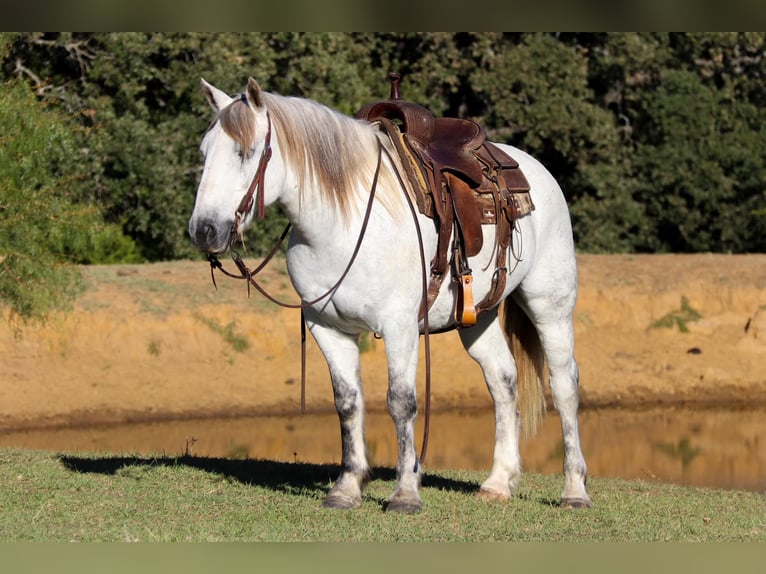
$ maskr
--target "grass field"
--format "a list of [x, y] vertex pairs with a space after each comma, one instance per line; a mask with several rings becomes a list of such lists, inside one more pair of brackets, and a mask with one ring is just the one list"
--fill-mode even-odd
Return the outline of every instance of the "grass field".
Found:
[[321, 509], [321, 499], [338, 472], [337, 466], [254, 460], [235, 460], [189, 457], [176, 458], [102, 454], [81, 455], [12, 449], [0, 450], [0, 541], [303, 541], [338, 542], [545, 541], [549, 542], [720, 541], [739, 542], [766, 541], [766, 496], [762, 493], [693, 488], [647, 482], [600, 478], [588, 482], [595, 507], [587, 510], [564, 510], [557, 506], [563, 479], [557, 475], [525, 474], [515, 499], [505, 503], [486, 503], [474, 496], [484, 473], [459, 471], [426, 472], [421, 491], [425, 509], [415, 516], [384, 513], [385, 502], [393, 487], [393, 469], [376, 468], [360, 509], [339, 513]]

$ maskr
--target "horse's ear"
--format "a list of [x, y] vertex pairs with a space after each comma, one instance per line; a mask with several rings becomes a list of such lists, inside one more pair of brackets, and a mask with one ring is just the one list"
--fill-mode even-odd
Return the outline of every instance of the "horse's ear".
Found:
[[259, 85], [256, 80], [251, 77], [249, 77], [246, 89], [246, 92], [248, 100], [252, 105], [253, 107], [258, 108], [262, 107], [264, 103], [263, 98], [263, 93]]
[[203, 92], [214, 111], [218, 111], [230, 103], [233, 100], [227, 94], [206, 81], [202, 78], [200, 78], [200, 84]]

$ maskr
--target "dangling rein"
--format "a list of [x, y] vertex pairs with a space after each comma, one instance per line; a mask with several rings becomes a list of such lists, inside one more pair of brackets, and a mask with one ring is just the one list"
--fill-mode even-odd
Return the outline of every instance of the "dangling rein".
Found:
[[[207, 259], [211, 267], [211, 278], [216, 290], [215, 270], [217, 269], [230, 278], [247, 281], [249, 298], [251, 285], [263, 296], [277, 305], [286, 308], [301, 309], [301, 412], [305, 414], [306, 346], [306, 329], [303, 310], [321, 301], [334, 293], [345, 279], [358, 255], [370, 218], [378, 181], [382, 158], [382, 151], [385, 151], [392, 165], [396, 166], [389, 153], [378, 139], [378, 154], [376, 167], [361, 230], [351, 257], [343, 273], [334, 285], [323, 294], [313, 300], [295, 304], [282, 302], [271, 295], [259, 284], [255, 277], [268, 263], [278, 251], [291, 227], [289, 222], [277, 241], [261, 263], [253, 270], [249, 269], [237, 252], [232, 249], [232, 259], [239, 272], [239, 276], [226, 270], [215, 254], [208, 254]], [[235, 219], [230, 232], [230, 245], [239, 235], [240, 224], [256, 202], [258, 219], [265, 219], [264, 180], [265, 171], [272, 154], [270, 142], [271, 136], [271, 120], [267, 111], [268, 128], [263, 149], [256, 172], [248, 189], [235, 213]], [[426, 386], [424, 432], [420, 458], [421, 465], [426, 455], [430, 422], [430, 350], [428, 316], [426, 304], [427, 282], [423, 242], [415, 211], [398, 170], [394, 169], [406, 196], [416, 225], [423, 273], [423, 311], [426, 372]]]

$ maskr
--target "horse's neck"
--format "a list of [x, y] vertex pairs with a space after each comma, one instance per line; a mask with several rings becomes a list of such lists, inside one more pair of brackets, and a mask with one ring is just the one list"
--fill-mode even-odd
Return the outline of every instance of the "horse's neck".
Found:
[[265, 181], [266, 204], [277, 203], [293, 225], [295, 225], [300, 215], [300, 204], [301, 196], [298, 177], [293, 171], [289, 169], [279, 144], [279, 138], [275, 138], [272, 144], [272, 157], [266, 170]]
[[[296, 171], [299, 163], [287, 156], [288, 151], [283, 144], [290, 134], [279, 133], [275, 125], [275, 136], [272, 142], [272, 159], [267, 171], [267, 203], [277, 201], [293, 226], [308, 238], [332, 240], [341, 227], [354, 226], [353, 220], [363, 217], [367, 195], [363, 181], [373, 177], [375, 168], [374, 159], [365, 158], [365, 166], [349, 165], [343, 161], [344, 157], [337, 157], [338, 169], [345, 169], [364, 177], [352, 178], [349, 188], [344, 190], [351, 205], [348, 218], [343, 215], [333, 192], [322, 188], [322, 177], [306, 177]], [[375, 136], [373, 130], [366, 124], [362, 124], [353, 118], [336, 113], [328, 127], [340, 131], [329, 139], [353, 138], [350, 141], [360, 141], [374, 149]], [[303, 145], [314, 145], [315, 141], [306, 139]], [[312, 103], [306, 105], [319, 109], [325, 107]], [[303, 170], [313, 170], [314, 166], [304, 165]], [[325, 112], [334, 113], [328, 107]]]

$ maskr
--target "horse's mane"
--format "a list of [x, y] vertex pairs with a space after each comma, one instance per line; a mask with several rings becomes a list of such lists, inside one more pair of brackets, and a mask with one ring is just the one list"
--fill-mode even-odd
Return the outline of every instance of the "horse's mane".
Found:
[[[297, 176], [301, 192], [310, 184], [315, 184], [346, 216], [350, 209], [350, 194], [361, 187], [370, 189], [377, 159], [377, 140], [374, 131], [365, 123], [354, 119], [312, 100], [263, 92], [265, 105], [269, 111], [274, 128], [274, 133], [285, 160]], [[250, 149], [255, 136], [255, 116], [243, 99], [235, 99], [232, 103], [221, 110], [218, 118], [224, 131], [237, 142], [242, 150]], [[389, 170], [381, 170], [378, 186], [387, 189], [396, 189], [396, 182]], [[381, 197], [390, 211], [393, 203]]]

